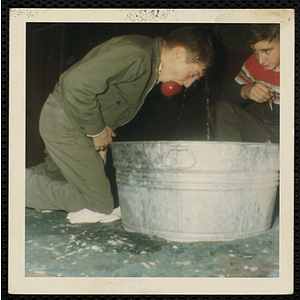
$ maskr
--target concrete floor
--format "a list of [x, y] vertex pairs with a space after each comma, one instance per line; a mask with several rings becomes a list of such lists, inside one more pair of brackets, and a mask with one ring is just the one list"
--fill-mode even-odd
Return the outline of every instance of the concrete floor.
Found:
[[274, 221], [270, 230], [258, 236], [226, 242], [202, 242], [184, 243], [172, 242], [158, 237], [128, 232], [123, 229], [121, 220], [106, 224], [101, 223], [83, 224], [72, 224], [66, 219], [67, 213], [62, 211], [42, 212], [31, 209], [26, 209], [26, 227], [25, 266], [26, 276], [94, 277], [274, 277], [279, 277], [279, 224], [278, 211], [274, 215]]

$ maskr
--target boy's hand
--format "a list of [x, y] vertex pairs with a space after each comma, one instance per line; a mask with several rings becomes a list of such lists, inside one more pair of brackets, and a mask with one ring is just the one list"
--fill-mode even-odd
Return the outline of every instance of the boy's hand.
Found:
[[246, 85], [241, 88], [241, 96], [245, 99], [250, 99], [257, 102], [258, 103], [262, 103], [267, 101], [272, 98], [274, 94], [274, 90], [260, 83], [251, 83], [253, 84]]
[[100, 136], [93, 138], [93, 142], [96, 150], [104, 161], [104, 165], [106, 162], [106, 157], [108, 144], [112, 142], [112, 137], [115, 137], [116, 135], [110, 127], [106, 126], [106, 128]]

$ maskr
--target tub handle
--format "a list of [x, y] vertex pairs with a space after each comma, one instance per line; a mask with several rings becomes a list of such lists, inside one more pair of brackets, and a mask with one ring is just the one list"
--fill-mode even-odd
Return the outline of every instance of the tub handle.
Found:
[[175, 146], [169, 148], [164, 158], [164, 164], [170, 168], [177, 169], [185, 169], [193, 167], [196, 163], [196, 159], [192, 151], [187, 147], [189, 146], [179, 146], [175, 147]]

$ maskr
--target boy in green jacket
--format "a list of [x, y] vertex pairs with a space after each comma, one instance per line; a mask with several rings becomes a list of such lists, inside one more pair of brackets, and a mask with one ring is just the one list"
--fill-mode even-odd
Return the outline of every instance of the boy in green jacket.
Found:
[[40, 132], [46, 147], [45, 151], [46, 155], [45, 162], [26, 170], [26, 206], [38, 209], [63, 210], [70, 212], [75, 212], [85, 208], [98, 212], [109, 214], [113, 209], [113, 198], [111, 193], [110, 184], [104, 169], [106, 158], [107, 147], [115, 135], [114, 129], [132, 120], [142, 105], [147, 95], [156, 83], [161, 82], [174, 81], [187, 88], [196, 80], [203, 76], [206, 69], [211, 65], [213, 53], [211, 37], [205, 31], [190, 27], [176, 29], [165, 39], [159, 37], [153, 39], [149, 37], [137, 35], [132, 35], [117, 37], [105, 42], [94, 48], [80, 61], [75, 64], [61, 75], [58, 82], [42, 108], [40, 119]]

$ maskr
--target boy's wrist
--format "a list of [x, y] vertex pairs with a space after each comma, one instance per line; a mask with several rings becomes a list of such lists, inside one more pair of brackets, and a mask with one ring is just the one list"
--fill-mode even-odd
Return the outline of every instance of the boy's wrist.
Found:
[[107, 128], [106, 126], [101, 132], [95, 135], [89, 135], [87, 134], [88, 137], [95, 138], [101, 135]]
[[244, 87], [243, 85], [240, 91], [240, 94], [243, 99], [248, 99], [248, 95], [247, 91], [248, 89], [248, 85], [244, 85]]

